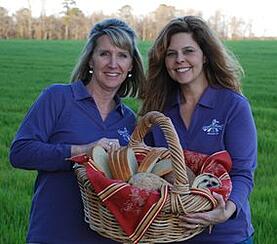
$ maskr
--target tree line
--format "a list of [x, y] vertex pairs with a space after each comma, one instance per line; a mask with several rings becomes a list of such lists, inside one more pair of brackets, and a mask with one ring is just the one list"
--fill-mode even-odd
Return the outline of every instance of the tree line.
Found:
[[[77, 7], [75, 0], [64, 0], [62, 10], [58, 16], [52, 15], [46, 16], [45, 11], [42, 7], [40, 17], [33, 17], [30, 3], [28, 8], [23, 8], [10, 15], [6, 8], [0, 7], [0, 39], [14, 39], [18, 38], [23, 39], [56, 40], [67, 40], [71, 39], [75, 40], [86, 39], [92, 25], [105, 18], [116, 17], [124, 20], [130, 24], [136, 31], [140, 40], [153, 40], [161, 28], [172, 18], [178, 16], [193, 15], [203, 17], [203, 12], [192, 9], [177, 9], [173, 6], [162, 4], [157, 7], [157, 9], [144, 16], [137, 16], [133, 14], [133, 8], [129, 5], [124, 5], [111, 15], [107, 15], [102, 12], [93, 12], [87, 16]], [[218, 10], [213, 15], [206, 19], [209, 25], [219, 34], [222, 39], [254, 39], [253, 27], [251, 21], [247, 22], [239, 17], [226, 17], [222, 12]]]

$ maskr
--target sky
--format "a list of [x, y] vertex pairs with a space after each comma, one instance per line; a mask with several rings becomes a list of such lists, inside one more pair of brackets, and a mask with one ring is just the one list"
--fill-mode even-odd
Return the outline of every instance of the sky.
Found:
[[[220, 10], [225, 16], [234, 16], [243, 18], [247, 22], [252, 22], [253, 26], [253, 31], [256, 36], [277, 36], [277, 17], [275, 4], [276, 0], [263, 0], [259, 1], [251, 0], [76, 0], [76, 7], [80, 8], [86, 15], [88, 15], [96, 11], [102, 11], [106, 14], [110, 14], [116, 12], [118, 9], [127, 4], [131, 6], [134, 14], [138, 16], [143, 15], [155, 10], [160, 4], [164, 4], [174, 6], [178, 9], [193, 9], [202, 11], [204, 19], [212, 15], [216, 10]], [[58, 14], [63, 10], [62, 5], [63, 0], [0, 0], [0, 6], [6, 8], [10, 14], [21, 8], [29, 6], [27, 1], [30, 1], [33, 15], [35, 16], [39, 16], [43, 5], [46, 13], [46, 15], [54, 14]]]

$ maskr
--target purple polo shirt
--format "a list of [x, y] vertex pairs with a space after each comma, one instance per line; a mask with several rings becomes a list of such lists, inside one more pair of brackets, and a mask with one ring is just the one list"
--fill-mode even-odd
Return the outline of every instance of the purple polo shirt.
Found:
[[[232, 168], [230, 174], [232, 181], [233, 188], [229, 199], [233, 201], [236, 205], [237, 209], [236, 213], [226, 222], [215, 226], [211, 234], [205, 231], [185, 243], [216, 243], [233, 244], [244, 240], [253, 234], [254, 230], [251, 221], [251, 217], [248, 199], [254, 185], [253, 178], [257, 157], [257, 147], [256, 130], [249, 103], [245, 97], [228, 89], [220, 88], [217, 89], [208, 87], [204, 92], [194, 110], [189, 127], [185, 126], [180, 115], [179, 108], [179, 94], [174, 94], [168, 99], [164, 113], [171, 119], [178, 134], [182, 148], [189, 150], [207, 154], [211, 154], [222, 150], [226, 150], [230, 153], [232, 160]], [[168, 146], [159, 127], [153, 127], [151, 133], [146, 139], [146, 143], [150, 145], [161, 146]]]
[[103, 122], [96, 105], [81, 81], [65, 85], [53, 85], [44, 90], [28, 112], [19, 129], [12, 144], [10, 154], [10, 161], [14, 167], [19, 168], [38, 171], [38, 173], [35, 184], [31, 210], [27, 242], [33, 243], [70, 244], [113, 243], [112, 241], [99, 236], [96, 232], [92, 231], [84, 220], [83, 206], [76, 178], [72, 169], [72, 164], [64, 159], [70, 157], [70, 145], [75, 144], [87, 144], [98, 140], [103, 137], [112, 138], [118, 138], [121, 145], [126, 145], [135, 126], [136, 120], [134, 113], [127, 107], [123, 105], [118, 97], [116, 99], [116, 108], [108, 115], [107, 119]]

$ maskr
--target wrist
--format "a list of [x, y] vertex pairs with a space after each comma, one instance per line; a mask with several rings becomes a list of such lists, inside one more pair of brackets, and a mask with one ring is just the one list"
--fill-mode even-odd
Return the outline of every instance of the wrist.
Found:
[[71, 157], [74, 156], [81, 154], [85, 154], [84, 153], [88, 155], [90, 155], [93, 145], [94, 144], [87, 144], [85, 145], [71, 145]]
[[225, 208], [226, 210], [226, 214], [228, 218], [229, 219], [232, 215], [233, 217], [233, 215], [236, 211], [236, 205], [233, 201], [229, 200], [226, 202], [226, 208]]

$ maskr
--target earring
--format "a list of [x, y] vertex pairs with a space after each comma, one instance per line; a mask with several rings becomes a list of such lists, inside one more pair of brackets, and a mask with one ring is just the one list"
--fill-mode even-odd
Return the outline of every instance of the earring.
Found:
[[128, 75], [128, 78], [132, 77], [132, 74], [130, 72]]
[[91, 69], [90, 68], [88, 72], [91, 74], [93, 74], [93, 70]]

